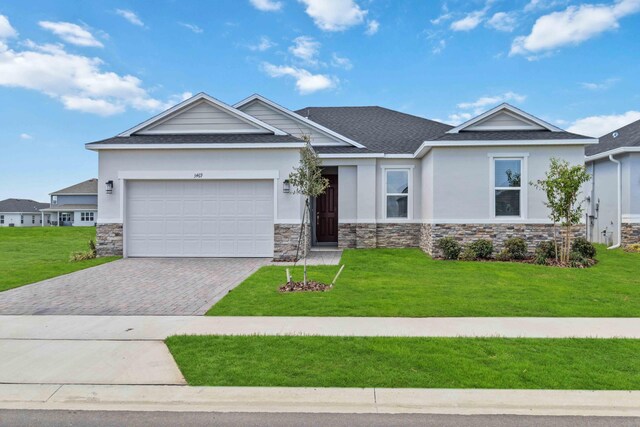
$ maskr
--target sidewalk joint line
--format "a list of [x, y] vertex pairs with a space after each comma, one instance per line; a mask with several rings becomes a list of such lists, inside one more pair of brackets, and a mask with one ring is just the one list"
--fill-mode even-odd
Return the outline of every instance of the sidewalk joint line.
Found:
[[46, 404], [64, 385], [65, 384], [60, 384], [58, 388], [46, 399], [44, 403]]

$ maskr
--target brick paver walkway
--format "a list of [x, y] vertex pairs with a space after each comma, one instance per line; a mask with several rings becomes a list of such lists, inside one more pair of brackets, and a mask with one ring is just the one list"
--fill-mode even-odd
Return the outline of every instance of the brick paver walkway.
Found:
[[120, 260], [0, 293], [0, 314], [134, 315], [202, 315], [229, 291], [261, 266], [270, 264], [270, 259], [243, 258], [217, 259], [198, 258], [192, 259], [139, 259]]

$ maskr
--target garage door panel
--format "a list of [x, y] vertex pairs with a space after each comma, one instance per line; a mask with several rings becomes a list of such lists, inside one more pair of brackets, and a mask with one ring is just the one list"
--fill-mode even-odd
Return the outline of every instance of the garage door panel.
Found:
[[127, 255], [131, 256], [246, 257], [269, 257], [273, 255], [273, 181], [240, 181], [131, 181], [127, 182], [126, 221]]

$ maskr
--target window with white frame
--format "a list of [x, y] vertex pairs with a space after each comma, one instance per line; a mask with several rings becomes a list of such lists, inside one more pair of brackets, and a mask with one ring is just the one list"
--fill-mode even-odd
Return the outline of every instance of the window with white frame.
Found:
[[410, 169], [385, 169], [385, 198], [386, 218], [409, 219], [410, 174]]
[[55, 196], [52, 196], [52, 204], [55, 205], [57, 204], [57, 196], [53, 195]]
[[94, 212], [81, 212], [81, 221], [90, 221], [90, 222], [94, 221]]
[[521, 217], [522, 184], [523, 162], [523, 158], [494, 158], [494, 174], [493, 181], [494, 187], [493, 191], [494, 199], [494, 213], [496, 217]]
[[0, 215], [0, 224], [4, 224], [5, 220], [4, 222], [4, 215]]
[[24, 224], [24, 217], [22, 214], [20, 218], [21, 218], [21, 224]]
[[32, 215], [31, 219], [32, 217], [32, 224], [35, 224], [35, 215]]

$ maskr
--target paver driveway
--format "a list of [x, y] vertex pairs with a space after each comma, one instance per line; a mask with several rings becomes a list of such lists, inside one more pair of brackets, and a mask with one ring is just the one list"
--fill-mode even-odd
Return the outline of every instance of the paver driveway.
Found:
[[116, 261], [0, 293], [0, 314], [130, 315], [202, 315], [229, 291], [261, 266], [269, 264], [269, 259], [246, 258], [238, 259], [231, 258], [223, 259], [200, 258], [186, 259], [131, 258]]

